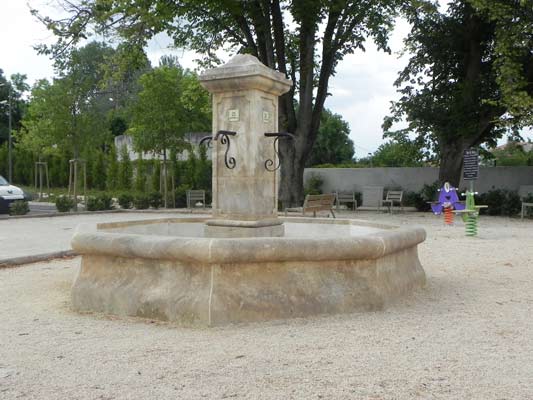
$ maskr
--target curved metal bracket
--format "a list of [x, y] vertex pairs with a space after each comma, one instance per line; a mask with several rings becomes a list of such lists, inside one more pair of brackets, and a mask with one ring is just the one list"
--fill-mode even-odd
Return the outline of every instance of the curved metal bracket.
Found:
[[206, 136], [202, 138], [199, 143], [200, 146], [205, 144], [207, 147], [208, 148], [212, 148], [212, 136]]
[[213, 140], [217, 141], [220, 137], [220, 142], [222, 145], [226, 145], [226, 149], [224, 157], [224, 161], [226, 168], [230, 169], [234, 169], [236, 165], [236, 161], [234, 157], [228, 157], [228, 153], [230, 148], [230, 144], [231, 142], [229, 136], [235, 136], [237, 132], [223, 130], [219, 130], [214, 137]]
[[203, 145], [205, 144], [208, 148], [212, 148], [212, 140], [217, 141], [220, 137], [220, 143], [227, 146], [225, 151], [224, 162], [228, 169], [234, 169], [236, 165], [236, 161], [234, 157], [228, 157], [228, 153], [230, 148], [230, 141], [229, 136], [235, 136], [237, 132], [231, 131], [221, 130], [216, 133], [214, 137], [210, 136], [203, 137], [200, 141], [198, 145]]
[[[280, 138], [287, 138], [292, 140], [294, 139], [294, 135], [290, 133], [286, 132], [268, 132], [263, 135], [266, 137], [276, 137], [273, 144], [275, 153], [277, 155], [278, 161], [280, 156], [279, 151], [279, 147], [278, 142]], [[279, 169], [281, 165], [280, 161], [276, 167], [275, 162], [271, 159], [267, 159], [264, 164], [266, 170], [272, 172], [273, 172]]]

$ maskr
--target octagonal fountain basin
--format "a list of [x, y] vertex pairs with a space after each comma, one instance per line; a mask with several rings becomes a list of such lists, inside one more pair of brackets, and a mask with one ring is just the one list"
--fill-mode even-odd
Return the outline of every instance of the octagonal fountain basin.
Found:
[[72, 248], [82, 256], [81, 267], [72, 289], [72, 305], [75, 310], [172, 321], [180, 324], [209, 326], [247, 322], [383, 309], [387, 304], [425, 284], [425, 275], [417, 255], [417, 245], [425, 240], [425, 230], [416, 227], [401, 228], [355, 220], [308, 218], [284, 218], [285, 237], [213, 238], [203, 236], [206, 218], [170, 218], [80, 226], [72, 240]]

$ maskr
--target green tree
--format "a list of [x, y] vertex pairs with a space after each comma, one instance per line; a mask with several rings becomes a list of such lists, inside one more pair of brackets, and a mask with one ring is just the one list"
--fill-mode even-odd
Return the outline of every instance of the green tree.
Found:
[[93, 187], [99, 190], [105, 190], [106, 186], [106, 173], [105, 156], [104, 151], [98, 150], [96, 154], [96, 158], [92, 166], [92, 171], [91, 171]]
[[347, 122], [343, 120], [341, 116], [333, 113], [329, 110], [325, 109], [322, 114], [320, 126], [316, 142], [308, 160], [308, 166], [323, 164], [336, 164], [349, 163], [353, 162], [354, 152], [354, 146], [353, 141], [349, 138], [350, 130]]
[[136, 161], [135, 176], [135, 190], [138, 192], [144, 192], [146, 189], [146, 173], [145, 163], [143, 159], [142, 158], [142, 153], [139, 153]]
[[193, 148], [187, 148], [188, 156], [186, 166], [186, 175], [183, 182], [191, 188], [198, 188], [198, 158]]
[[[141, 76], [140, 81], [142, 89], [133, 108], [130, 132], [134, 139], [134, 143], [138, 151], [152, 152], [162, 156], [164, 164], [167, 165], [168, 153], [171, 148], [177, 151], [185, 148], [186, 144], [184, 134], [199, 128], [205, 129], [210, 120], [207, 92], [201, 88], [195, 75], [191, 72], [178, 67], [161, 66]], [[163, 169], [163, 197], [167, 206], [168, 190], [168, 168]]]
[[159, 159], [155, 159], [154, 158], [153, 163], [151, 182], [152, 190], [155, 191], [159, 192], [161, 189], [161, 163]]
[[207, 154], [207, 150], [206, 146], [200, 146], [199, 149], [198, 170], [197, 175], [197, 182], [198, 188], [211, 192], [212, 188], [212, 164], [210, 160], [208, 160]]
[[[328, 95], [329, 80], [344, 56], [364, 47], [366, 41], [370, 36], [382, 50], [388, 51], [387, 42], [388, 34], [401, 7], [407, 8], [411, 0], [336, 0], [332, 1], [304, 0], [283, 1], [277, 0], [254, 1], [218, 0], [170, 2], [166, 0], [136, 2], [134, 8], [129, 0], [80, 0], [72, 2], [64, 0], [64, 7], [71, 16], [56, 21], [39, 15], [38, 11], [33, 11], [59, 38], [53, 47], [40, 46], [41, 52], [58, 53], [83, 39], [88, 29], [116, 33], [124, 42], [142, 45], [159, 32], [168, 32], [178, 47], [186, 47], [206, 56], [204, 63], [217, 63], [216, 50], [229, 47], [235, 52], [252, 54], [269, 67], [277, 69], [293, 80], [295, 86], [279, 100], [280, 130], [295, 134], [295, 141], [282, 141], [280, 148], [282, 168], [280, 187], [280, 197], [285, 205], [300, 204], [303, 198], [303, 171], [317, 137], [324, 103]], [[415, 2], [418, 7], [420, 0]]]
[[109, 134], [105, 122], [105, 116], [110, 108], [109, 98], [100, 92], [100, 83], [103, 77], [102, 66], [107, 56], [113, 52], [111, 48], [98, 43], [90, 43], [84, 47], [70, 51], [68, 56], [56, 60], [56, 67], [59, 71], [59, 76], [51, 83], [46, 80], [38, 81], [33, 87], [27, 114], [23, 120], [24, 134], [30, 136], [27, 140], [37, 142], [42, 146], [50, 148], [68, 149], [74, 158], [79, 158], [83, 149], [90, 148], [104, 143], [109, 140]]
[[27, 103], [23, 95], [30, 89], [26, 81], [28, 76], [21, 74], [12, 74], [9, 81], [3, 74], [3, 70], [0, 68], [0, 144], [4, 143], [8, 139], [9, 121], [9, 109], [11, 112], [12, 131], [18, 131], [21, 127], [21, 122], [27, 107]]
[[[463, 150], [485, 144], [491, 146], [511, 128], [516, 128], [525, 113], [517, 113], [514, 120], [508, 120], [509, 113], [513, 113], [512, 100], [506, 100], [506, 88], [516, 86], [504, 81], [512, 80], [511, 75], [505, 75], [500, 47], [501, 36], [498, 32], [498, 23], [484, 11], [473, 7], [471, 3], [488, 4], [484, 1], [454, 0], [445, 12], [439, 12], [438, 7], [419, 9], [411, 15], [412, 29], [406, 41], [406, 48], [412, 55], [407, 67], [400, 73], [396, 84], [403, 97], [392, 106], [392, 117], [387, 117], [383, 125], [386, 136], [404, 135], [412, 131], [438, 155], [440, 167], [439, 180], [458, 185], [461, 173]], [[533, 30], [523, 24], [524, 32], [513, 36], [521, 48], [524, 43], [529, 44], [527, 52], [522, 52], [520, 57], [513, 57], [515, 67], [519, 66], [520, 76], [533, 75], [533, 59], [530, 53]], [[403, 119], [407, 121], [409, 127], [397, 132], [392, 131], [393, 124]], [[505, 2], [511, 11], [522, 10], [523, 6], [516, 2]]]
[[492, 150], [491, 155], [495, 165], [500, 166], [522, 166], [533, 165], [533, 151], [526, 152], [524, 148], [522, 143], [516, 141], [510, 140], [506, 145]]
[[124, 145], [121, 149], [120, 156], [121, 160], [120, 161], [119, 168], [118, 187], [122, 190], [127, 190], [131, 189], [133, 174], [133, 170], [127, 146]]
[[119, 166], [117, 158], [117, 154], [116, 149], [114, 145], [112, 145], [108, 155], [106, 177], [106, 186], [107, 190], [114, 191], [118, 187], [119, 181]]
[[520, 127], [533, 125], [533, 54], [531, 50], [533, 46], [533, 0], [510, 1], [506, 0], [469, 0], [478, 13], [488, 20], [494, 28], [494, 43], [493, 41], [496, 81], [501, 94], [499, 104], [506, 108], [506, 122], [516, 127]]
[[426, 154], [419, 143], [405, 139], [401, 141], [393, 141], [391, 140], [379, 146], [379, 147], [372, 155], [372, 165], [375, 167], [418, 167], [423, 166], [426, 158]]

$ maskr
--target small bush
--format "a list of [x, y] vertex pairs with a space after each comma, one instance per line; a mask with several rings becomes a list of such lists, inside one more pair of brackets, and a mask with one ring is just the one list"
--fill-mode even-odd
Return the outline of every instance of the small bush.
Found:
[[505, 200], [505, 191], [498, 189], [496, 190], [492, 190], [488, 192], [484, 193], [479, 196], [477, 204], [483, 205], [487, 205], [488, 208], [480, 210], [482, 214], [495, 215], [501, 215], [501, 209], [502, 205]]
[[412, 201], [416, 204], [414, 205], [418, 211], [428, 211], [431, 209], [431, 205], [429, 203], [436, 200], [438, 196], [438, 190], [441, 186], [438, 181], [436, 181], [429, 185], [425, 184], [422, 189], [418, 192], [417, 196], [412, 196]]
[[28, 202], [23, 200], [18, 200], [14, 202], [13, 202], [10, 207], [9, 212], [10, 215], [24, 215], [28, 213], [30, 211]]
[[105, 194], [100, 194], [96, 196], [91, 196], [87, 198], [86, 211], [100, 211], [109, 210], [113, 209], [113, 200], [110, 195], [103, 193]]
[[151, 192], [149, 195], [149, 203], [152, 208], [156, 209], [160, 208], [162, 204], [163, 198], [162, 194], [159, 192]]
[[322, 194], [322, 186], [324, 182], [322, 178], [318, 175], [314, 174], [311, 174], [307, 181], [307, 184], [304, 190], [305, 195], [309, 194], [314, 195], [318, 194]]
[[518, 214], [521, 209], [521, 201], [517, 191], [510, 191], [502, 189], [496, 189], [480, 195], [476, 200], [476, 204], [489, 206], [485, 209], [481, 209], [481, 213], [491, 215], [499, 215], [512, 216]]
[[104, 193], [97, 196], [97, 200], [98, 200], [100, 204], [101, 210], [109, 210], [113, 209], [113, 198], [108, 194]]
[[403, 194], [403, 202], [404, 206], [413, 207], [414, 207], [418, 210], [424, 210], [425, 206], [425, 203], [420, 193], [418, 192], [408, 191]]
[[56, 198], [55, 203], [58, 212], [68, 212], [73, 209], [74, 205], [74, 200], [66, 196], [60, 196]]
[[133, 195], [132, 195], [128, 193], [123, 193], [118, 196], [118, 202], [121, 208], [126, 209], [128, 209], [132, 208], [132, 204], [134, 199]]
[[179, 186], [175, 189], [176, 207], [179, 208], [183, 208], [187, 207], [187, 198], [186, 194], [187, 190], [190, 190], [190, 186], [185, 184]]
[[146, 195], [141, 193], [136, 195], [133, 200], [133, 206], [137, 209], [141, 210], [142, 209], [148, 209], [150, 205], [150, 198]]
[[517, 191], [507, 191], [505, 201], [502, 207], [502, 215], [509, 216], [513, 216], [519, 214], [521, 210], [521, 199]]
[[100, 205], [98, 204], [98, 200], [93, 196], [89, 196], [88, 198], [87, 196], [86, 211], [96, 211], [100, 210]]

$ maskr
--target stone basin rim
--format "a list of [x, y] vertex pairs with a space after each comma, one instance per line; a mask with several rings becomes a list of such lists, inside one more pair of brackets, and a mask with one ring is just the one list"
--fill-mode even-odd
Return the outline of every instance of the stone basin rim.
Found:
[[283, 218], [286, 222], [374, 226], [385, 230], [365, 236], [331, 237], [317, 238], [299, 237], [218, 238], [190, 237], [182, 237], [99, 231], [97, 229], [120, 227], [137, 224], [204, 222], [210, 218], [168, 218], [155, 220], [134, 221], [122, 223], [84, 224], [79, 226], [71, 242], [73, 250], [79, 254], [114, 256], [119, 257], [169, 260], [215, 264], [262, 262], [376, 259], [417, 245], [426, 239], [426, 231], [420, 227], [400, 228], [354, 220], [338, 220], [307, 218]]

